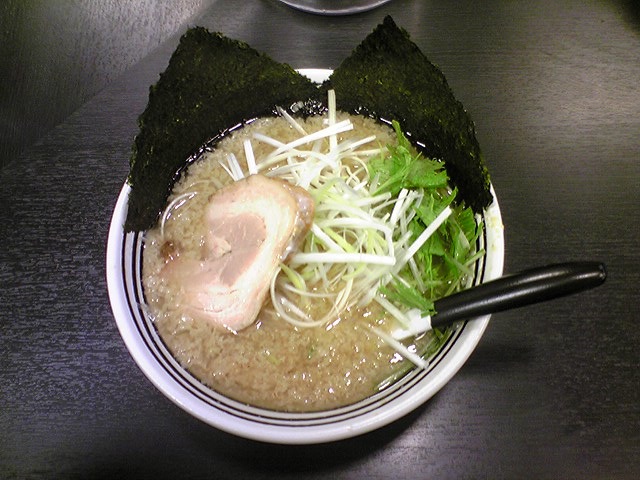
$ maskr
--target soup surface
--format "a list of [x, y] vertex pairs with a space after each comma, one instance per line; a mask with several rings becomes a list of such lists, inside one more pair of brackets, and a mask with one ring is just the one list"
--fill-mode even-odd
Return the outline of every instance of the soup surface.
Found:
[[[252, 140], [257, 132], [285, 142], [301, 137], [288, 121], [280, 117], [259, 119], [225, 138], [191, 165], [176, 184], [169, 200], [175, 203], [162, 228], [158, 226], [146, 233], [143, 260], [143, 281], [147, 306], [161, 337], [176, 359], [195, 376], [211, 388], [238, 401], [272, 410], [306, 412], [323, 410], [351, 404], [375, 393], [381, 384], [396, 372], [409, 366], [406, 361], [366, 326], [370, 321], [383, 328], [385, 323], [384, 313], [377, 304], [347, 310], [326, 327], [304, 328], [296, 327], [280, 318], [267, 300], [254, 324], [238, 332], [229, 332], [189, 317], [176, 299], [180, 285], [172, 284], [162, 272], [176, 255], [198, 259], [206, 237], [202, 216], [211, 195], [233, 180], [219, 163], [233, 153], [242, 166], [246, 166], [244, 144], [250, 138], [256, 159], [272, 151], [274, 147]], [[394, 144], [397, 139], [393, 130], [368, 118], [339, 113], [339, 119], [349, 118], [355, 127], [353, 131], [341, 134], [341, 140], [355, 134], [359, 138], [374, 134], [378, 145]], [[431, 332], [414, 341], [409, 347], [412, 351], [422, 351], [434, 338]], [[309, 132], [323, 128], [321, 116], [298, 121]], [[319, 316], [327, 310], [327, 305], [320, 304], [315, 307]]]

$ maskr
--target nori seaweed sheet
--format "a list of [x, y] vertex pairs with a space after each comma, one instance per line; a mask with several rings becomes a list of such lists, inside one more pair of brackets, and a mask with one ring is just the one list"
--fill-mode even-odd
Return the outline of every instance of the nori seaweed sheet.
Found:
[[286, 109], [315, 95], [318, 87], [307, 78], [299, 74], [288, 65], [276, 62], [242, 42], [230, 39], [218, 33], [212, 33], [200, 26], [188, 30], [181, 38], [178, 46], [157, 83], [150, 88], [148, 105], [138, 120], [140, 130], [134, 141], [128, 181], [131, 187], [125, 231], [141, 231], [152, 227], [158, 219], [177, 176], [187, 160], [197, 154], [205, 143], [234, 126], [258, 116], [274, 114], [276, 104]]
[[256, 117], [274, 114], [276, 105], [289, 110], [294, 106], [303, 114], [317, 113], [325, 109], [326, 89], [336, 89], [338, 107], [342, 110], [386, 120], [397, 119], [411, 141], [428, 157], [443, 160], [452, 183], [457, 187], [464, 202], [478, 213], [492, 202], [488, 175], [476, 137], [474, 125], [461, 103], [456, 100], [441, 71], [426, 58], [404, 30], [399, 28], [390, 17], [386, 18], [333, 73], [321, 89], [286, 64], [278, 63], [245, 44], [199, 27], [188, 30], [182, 38], [165, 71], [151, 88], [147, 107], [139, 119], [140, 132], [135, 138], [128, 181], [131, 186], [125, 231], [141, 231], [152, 227], [157, 220], [176, 179], [188, 160], [195, 157], [206, 143], [218, 137], [230, 128]]
[[425, 57], [417, 45], [411, 41], [407, 32], [397, 26], [391, 17], [387, 16], [381, 25], [376, 28], [333, 73], [328, 82], [335, 90], [338, 108], [345, 111], [370, 115], [380, 119], [397, 120], [411, 141], [429, 158], [443, 160], [452, 183], [458, 187], [460, 196], [475, 212], [480, 212], [492, 202], [488, 174], [476, 136], [473, 122], [461, 103], [455, 97], [442, 72]]

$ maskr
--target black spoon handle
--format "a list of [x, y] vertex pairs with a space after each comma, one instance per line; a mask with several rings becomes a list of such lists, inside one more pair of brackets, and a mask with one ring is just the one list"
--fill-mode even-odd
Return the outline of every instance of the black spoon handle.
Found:
[[517, 274], [505, 276], [443, 298], [436, 301], [434, 305], [437, 313], [431, 317], [431, 326], [436, 327], [444, 327], [456, 321], [506, 310], [552, 299], [596, 287], [604, 282], [607, 274], [604, 264], [597, 262], [569, 262], [531, 269]]

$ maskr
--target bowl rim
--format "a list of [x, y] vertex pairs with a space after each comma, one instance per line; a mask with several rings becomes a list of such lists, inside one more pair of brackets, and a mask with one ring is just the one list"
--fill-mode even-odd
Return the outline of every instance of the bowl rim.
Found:
[[[438, 362], [421, 376], [417, 376], [406, 390], [399, 390], [397, 394], [385, 393], [381, 398], [390, 397], [379, 405], [374, 401], [356, 415], [341, 416], [341, 412], [347, 412], [350, 408], [328, 410], [336, 416], [327, 415], [327, 421], [305, 424], [305, 414], [279, 414], [282, 419], [295, 416], [303, 421], [290, 425], [283, 421], [265, 422], [260, 420], [261, 414], [269, 411], [239, 404], [237, 408], [253, 412], [245, 417], [232, 410], [218, 408], [205, 398], [193, 394], [193, 389], [186, 389], [148, 347], [132, 314], [130, 289], [123, 280], [127, 270], [123, 253], [130, 240], [124, 230], [130, 186], [125, 182], [115, 205], [107, 239], [106, 266], [107, 287], [112, 310], [118, 329], [127, 349], [137, 365], [150, 382], [176, 405], [200, 420], [223, 431], [242, 437], [263, 442], [282, 444], [309, 444], [330, 442], [357, 436], [385, 426], [406, 415], [430, 399], [457, 373], [476, 347], [490, 320], [490, 314], [460, 324], [459, 333]], [[485, 254], [481, 281], [486, 282], [502, 275], [504, 263], [504, 238], [501, 214], [496, 195], [492, 184], [491, 189], [493, 201], [483, 213], [484, 220]], [[299, 69], [300, 73], [319, 83], [327, 78], [331, 71], [326, 69]], [[175, 361], [171, 367], [185, 372]], [[212, 392], [201, 384], [202, 389]]]
[[321, 15], [337, 16], [342, 15], [348, 15], [365, 12], [379, 7], [389, 2], [391, 0], [370, 0], [366, 1], [360, 0], [351, 2], [345, 6], [344, 4], [330, 0], [323, 0], [318, 2], [306, 0], [279, 0], [283, 3], [290, 7], [303, 12]]

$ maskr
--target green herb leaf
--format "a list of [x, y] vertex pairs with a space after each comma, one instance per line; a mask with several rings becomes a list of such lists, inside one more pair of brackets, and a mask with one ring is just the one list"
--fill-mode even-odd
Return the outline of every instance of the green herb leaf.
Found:
[[386, 287], [381, 288], [380, 290], [390, 301], [399, 303], [410, 308], [416, 308], [425, 314], [433, 313], [433, 302], [426, 298], [420, 291], [413, 287], [400, 281], [394, 281]]
[[388, 145], [389, 156], [382, 156], [370, 161], [369, 170], [372, 177], [377, 175], [379, 179], [378, 193], [390, 192], [393, 196], [397, 196], [401, 189], [406, 188], [412, 189], [419, 188], [427, 189], [444, 187], [448, 185], [449, 179], [443, 163], [435, 160], [425, 158], [419, 153], [412, 146], [402, 131], [398, 122], [394, 120], [392, 124], [396, 134], [398, 145]]

